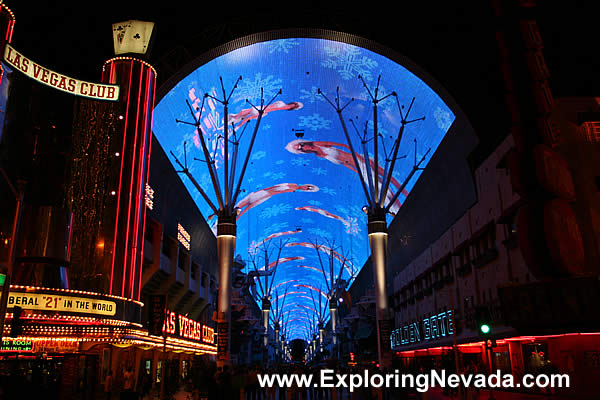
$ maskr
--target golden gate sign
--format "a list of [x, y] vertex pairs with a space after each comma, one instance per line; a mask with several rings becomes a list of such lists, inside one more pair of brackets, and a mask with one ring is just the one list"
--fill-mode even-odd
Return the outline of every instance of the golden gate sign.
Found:
[[22, 55], [9, 45], [7, 43], [4, 54], [4, 59], [9, 65], [35, 80], [49, 86], [62, 91], [84, 97], [103, 100], [115, 101], [119, 99], [119, 86], [117, 85], [95, 83], [78, 80], [52, 71], [36, 63]]

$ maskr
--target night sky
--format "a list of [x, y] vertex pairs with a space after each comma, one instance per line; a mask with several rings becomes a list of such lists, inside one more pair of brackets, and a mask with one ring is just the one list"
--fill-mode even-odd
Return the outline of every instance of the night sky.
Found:
[[[185, 49], [192, 57], [220, 44], [246, 34], [286, 27], [315, 27], [343, 31], [365, 37], [392, 48], [421, 66], [446, 87], [477, 126], [495, 116], [497, 105], [502, 103], [496, 60], [497, 53], [494, 33], [495, 23], [490, 0], [473, 1], [401, 2], [399, 11], [392, 12], [383, 2], [366, 2], [359, 6], [348, 6], [340, 2], [286, 2], [292, 9], [283, 6], [284, 2], [263, 1], [251, 2], [168, 1], [140, 9], [133, 2], [117, 1], [77, 2], [70, 0], [55, 2], [30, 2], [19, 0], [6, 0], [6, 5], [17, 15], [13, 43], [17, 50], [41, 64], [58, 72], [85, 80], [99, 80], [102, 63], [112, 55], [111, 23], [131, 19], [149, 20], [156, 23], [155, 42], [149, 61], [158, 69], [159, 83], [169, 75], [162, 66], [160, 59], [175, 60], [185, 52], [171, 53], [176, 48]], [[596, 13], [592, 11], [592, 1], [576, 1], [562, 2], [540, 1], [537, 7], [539, 24], [544, 42], [554, 95], [599, 95], [600, 81], [592, 78], [597, 74], [600, 58], [597, 49]]]

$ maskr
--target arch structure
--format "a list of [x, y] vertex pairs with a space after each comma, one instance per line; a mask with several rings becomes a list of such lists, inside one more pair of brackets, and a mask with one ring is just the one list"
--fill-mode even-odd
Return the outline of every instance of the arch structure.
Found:
[[[266, 32], [242, 38], [219, 47], [193, 61], [162, 85], [154, 112], [153, 132], [167, 154], [171, 151], [182, 161], [186, 152], [190, 172], [216, 205], [216, 199], [206, 164], [192, 159], [203, 158], [199, 135], [203, 135], [214, 159], [221, 186], [223, 188], [223, 113], [221, 105], [211, 97], [222, 98], [221, 79], [228, 95], [238, 78], [242, 77], [230, 98], [228, 123], [235, 131], [239, 141], [238, 174], [258, 114], [251, 105], [259, 105], [261, 93], [267, 102], [281, 91], [263, 116], [237, 202], [238, 208], [236, 252], [251, 266], [250, 257], [260, 257], [262, 248], [271, 243], [271, 249], [285, 243], [273, 286], [280, 296], [287, 286], [287, 297], [282, 315], [293, 314], [288, 331], [288, 339], [306, 338], [307, 312], [314, 308], [314, 299], [328, 294], [320, 261], [329, 270], [329, 257], [334, 256], [334, 271], [348, 283], [352, 282], [369, 256], [367, 217], [362, 209], [367, 202], [336, 112], [327, 99], [332, 101], [338, 93], [342, 104], [349, 103], [343, 112], [354, 148], [363, 156], [360, 137], [366, 128], [370, 132], [373, 128], [373, 108], [365, 85], [373, 92], [377, 85], [381, 97], [394, 91], [398, 95], [388, 97], [378, 104], [378, 127], [381, 137], [379, 164], [382, 169], [401, 124], [399, 105], [405, 113], [413, 100], [410, 116], [426, 118], [405, 127], [390, 189], [394, 193], [412, 169], [414, 161], [431, 149], [430, 155], [420, 166], [424, 168], [457, 119], [466, 118], [440, 85], [417, 66], [402, 56], [373, 42], [351, 35], [332, 31], [300, 29]], [[217, 223], [212, 211], [187, 177], [181, 175], [184, 183], [211, 227]], [[186, 100], [197, 112], [201, 111], [201, 131], [175, 120], [192, 120]], [[421, 170], [409, 181], [392, 210], [397, 211], [420, 178]], [[322, 245], [320, 255], [314, 244]], [[180, 168], [171, 156], [175, 169]]]

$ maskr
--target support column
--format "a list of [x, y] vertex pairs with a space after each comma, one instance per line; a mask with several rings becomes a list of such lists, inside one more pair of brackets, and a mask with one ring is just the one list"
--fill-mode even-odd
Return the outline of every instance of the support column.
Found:
[[338, 360], [339, 360], [339, 349], [337, 337], [337, 299], [330, 299], [330, 318], [332, 330], [332, 352], [331, 356]]
[[154, 107], [156, 72], [152, 66], [145, 62], [131, 57], [116, 57], [106, 62], [103, 68], [102, 83], [118, 84], [120, 88], [120, 114], [117, 118], [123, 123], [115, 152], [120, 159], [119, 175], [115, 184], [115, 225], [109, 237], [112, 236], [112, 255], [109, 293], [134, 299], [140, 299], [146, 206], [144, 199], [149, 167], [152, 136], [152, 116]]
[[322, 352], [323, 352], [324, 348], [325, 330], [324, 326], [321, 324], [319, 324], [319, 351]]
[[280, 327], [278, 322], [275, 322], [274, 326], [275, 340], [274, 338], [275, 350], [275, 358], [276, 362], [279, 362], [279, 354], [280, 350], [279, 347], [280, 343], [279, 341]]
[[376, 305], [376, 316], [377, 326], [379, 363], [381, 368], [388, 367], [391, 365], [390, 326], [388, 306], [386, 271], [387, 251], [387, 242], [388, 236], [385, 218], [385, 212], [383, 208], [377, 208], [374, 212], [369, 214], [368, 219], [368, 234], [371, 253], [371, 258], [374, 274]]
[[217, 315], [217, 367], [221, 367], [230, 363], [230, 352], [231, 310], [232, 288], [232, 268], [236, 237], [236, 225], [234, 216], [220, 216], [217, 228], [218, 273], [219, 279]]
[[268, 336], [269, 318], [271, 305], [270, 301], [267, 297], [263, 297], [262, 304], [263, 327], [264, 331], [263, 332], [263, 361], [264, 365], [268, 364], [269, 355], [268, 346]]

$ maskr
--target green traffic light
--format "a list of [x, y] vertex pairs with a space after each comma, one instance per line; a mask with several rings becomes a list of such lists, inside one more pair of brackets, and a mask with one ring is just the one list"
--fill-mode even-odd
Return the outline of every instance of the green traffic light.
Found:
[[5, 284], [6, 280], [6, 274], [0, 273], [0, 286], [3, 286]]
[[486, 334], [488, 334], [491, 330], [490, 326], [486, 324], [482, 324], [480, 327], [480, 329], [481, 333]]

